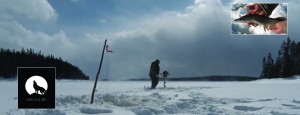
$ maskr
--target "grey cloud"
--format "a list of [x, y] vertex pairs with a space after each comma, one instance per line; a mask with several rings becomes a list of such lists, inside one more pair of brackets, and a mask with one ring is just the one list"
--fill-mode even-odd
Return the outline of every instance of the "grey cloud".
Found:
[[[144, 78], [148, 78], [149, 67], [152, 61], [159, 58], [161, 61], [161, 70], [167, 70], [171, 72], [172, 77], [207, 75], [246, 75], [259, 76], [261, 69], [261, 59], [269, 52], [275, 54], [281, 43], [288, 36], [234, 36], [230, 35], [231, 31], [230, 12], [230, 6], [224, 6], [218, 1], [204, 1], [197, 0], [194, 5], [188, 6], [184, 12], [166, 12], [151, 18], [137, 20], [133, 19], [131, 23], [136, 23], [134, 27], [127, 28], [122, 31], [112, 31], [109, 33], [89, 33], [86, 31], [82, 33], [85, 38], [73, 40], [63, 31], [51, 35], [41, 32], [33, 31], [24, 27], [17, 22], [24, 31], [15, 30], [8, 27], [0, 27], [0, 35], [5, 37], [0, 39], [0, 45], [12, 48], [20, 47], [25, 44], [28, 47], [34, 47], [38, 50], [45, 50], [46, 54], [50, 53], [63, 58], [78, 66], [93, 79], [98, 68], [104, 39], [108, 39], [108, 44], [115, 53], [109, 54], [109, 61], [105, 56], [104, 64], [101, 76], [102, 78], [108, 74], [111, 79]], [[289, 15], [289, 34], [292, 39], [299, 40], [297, 30], [297, 20], [300, 19], [298, 15]], [[297, 13], [297, 5], [289, 5], [288, 14]]]
[[27, 18], [32, 19], [36, 19], [47, 22], [48, 21], [53, 19], [57, 17], [57, 15], [55, 11], [48, 2], [49, 1], [43, 0], [39, 1], [33, 0], [24, 1], [12, 0], [3, 0], [1, 1], [0, 10], [1, 15], [0, 19], [11, 20], [16, 20], [19, 18], [21, 18], [23, 20]]
[[[224, 7], [218, 2], [210, 4], [203, 1], [204, 3], [193, 7], [198, 10], [191, 10], [191, 11], [192, 19], [184, 19], [174, 16], [170, 22], [161, 21], [155, 21], [156, 24], [151, 23], [151, 25], [144, 24], [145, 28], [154, 28], [155, 30], [153, 34], [143, 36], [143, 34], [138, 32], [132, 34], [141, 34], [133, 37], [131, 36], [120, 39], [112, 40], [116, 51], [121, 53], [119, 54], [112, 54], [110, 57], [117, 56], [111, 59], [117, 63], [112, 69], [114, 76], [125, 77], [147, 77], [149, 64], [157, 58], [161, 59], [161, 65], [163, 70], [166, 69], [170, 71], [172, 75], [177, 77], [184, 76], [211, 75], [244, 75], [259, 76], [261, 69], [261, 60], [269, 51], [276, 55], [276, 51], [286, 36], [230, 36], [230, 16], [228, 7]], [[185, 28], [194, 28], [186, 32]], [[185, 23], [184, 27], [179, 23]], [[165, 27], [160, 25], [169, 25]], [[173, 25], [169, 26], [171, 22]], [[204, 8], [210, 8], [207, 10]]]

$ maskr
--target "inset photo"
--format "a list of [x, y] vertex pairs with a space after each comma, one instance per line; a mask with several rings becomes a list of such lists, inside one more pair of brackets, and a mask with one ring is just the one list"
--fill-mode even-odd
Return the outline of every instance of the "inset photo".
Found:
[[288, 33], [288, 26], [287, 7], [287, 3], [240, 3], [236, 4], [232, 4], [231, 13], [231, 28], [232, 32], [230, 33], [233, 35], [287, 35]]

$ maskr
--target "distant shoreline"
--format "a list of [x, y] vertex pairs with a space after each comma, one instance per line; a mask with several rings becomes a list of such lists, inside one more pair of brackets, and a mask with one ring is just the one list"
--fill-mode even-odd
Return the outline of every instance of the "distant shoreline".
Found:
[[[211, 76], [195, 77], [179, 77], [175, 78], [169, 77], [166, 78], [167, 81], [252, 81], [260, 79], [259, 77], [243, 76], [223, 76], [219, 75], [217, 76]], [[138, 78], [134, 79], [128, 79], [125, 81], [150, 81], [150, 79], [148, 78]], [[163, 80], [163, 78], [161, 77], [158, 79]]]

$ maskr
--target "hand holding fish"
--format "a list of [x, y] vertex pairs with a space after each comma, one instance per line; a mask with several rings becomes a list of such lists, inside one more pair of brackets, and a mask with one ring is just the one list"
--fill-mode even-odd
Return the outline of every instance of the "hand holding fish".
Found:
[[234, 22], [239, 23], [253, 23], [261, 25], [265, 26], [264, 27], [264, 31], [269, 30], [270, 30], [270, 27], [273, 26], [278, 23], [282, 21], [286, 21], [286, 18], [285, 17], [271, 18], [259, 15], [253, 14], [248, 14], [250, 15], [241, 16], [243, 17], [234, 20]]
[[269, 27], [271, 31], [272, 31], [278, 34], [287, 33], [287, 21], [283, 21], [279, 22]]
[[266, 15], [266, 12], [261, 8], [259, 4], [256, 4], [252, 5], [248, 5], [245, 7], [248, 11], [248, 14], [246, 15], [251, 14], [264, 15]]
[[246, 8], [249, 12], [246, 15], [234, 20], [234, 22], [239, 23], [245, 23], [249, 26], [253, 26], [255, 27], [259, 25], [263, 25], [264, 27], [264, 31], [269, 30], [270, 30], [278, 34], [285, 33], [286, 33], [286, 24], [287, 20], [285, 17], [269, 18], [269, 16], [272, 12], [277, 6], [279, 4], [253, 4], [255, 5], [250, 5], [246, 6]]

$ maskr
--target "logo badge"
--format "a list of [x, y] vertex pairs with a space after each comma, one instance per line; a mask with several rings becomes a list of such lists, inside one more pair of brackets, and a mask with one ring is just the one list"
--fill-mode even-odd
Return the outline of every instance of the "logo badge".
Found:
[[55, 69], [54, 67], [18, 67], [18, 108], [23, 109], [30, 108], [32, 108], [54, 109], [55, 107]]
[[46, 92], [48, 87], [48, 83], [47, 82], [43, 77], [39, 76], [33, 76], [31, 77], [27, 80], [25, 84], [25, 88], [28, 94], [31, 95], [44, 95]]

